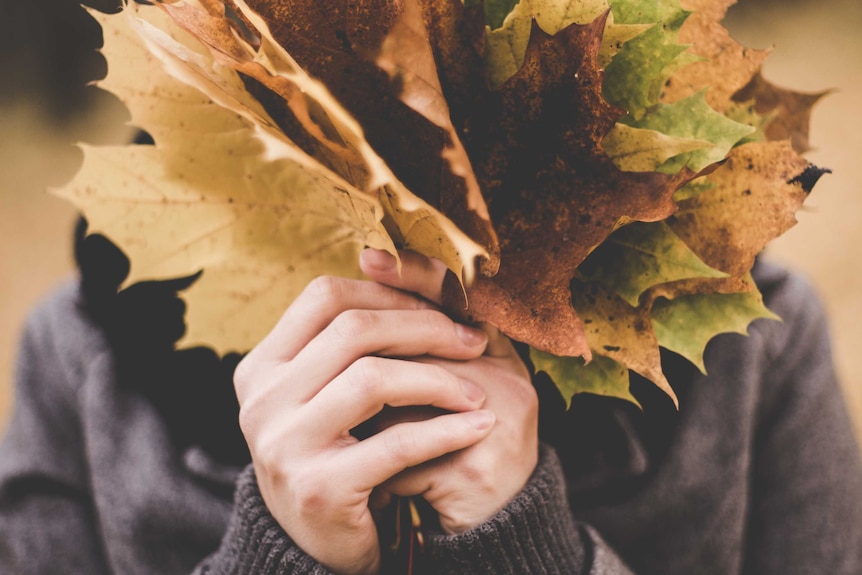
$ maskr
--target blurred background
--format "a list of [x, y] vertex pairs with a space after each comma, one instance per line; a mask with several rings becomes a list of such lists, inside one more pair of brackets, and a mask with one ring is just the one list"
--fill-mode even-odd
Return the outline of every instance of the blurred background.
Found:
[[[76, 213], [69, 205], [45, 192], [46, 188], [70, 178], [81, 159], [73, 141], [110, 142], [122, 133], [122, 112], [83, 83], [104, 73], [104, 64], [97, 54], [98, 32], [74, 0], [0, 0], [0, 429], [7, 416], [12, 398], [11, 384], [16, 343], [26, 314], [52, 287], [70, 278], [74, 270], [71, 239]], [[814, 110], [810, 140], [814, 149], [806, 155], [813, 163], [831, 168], [834, 173], [821, 179], [799, 217], [800, 223], [768, 249], [767, 256], [807, 274], [825, 302], [832, 326], [836, 361], [858, 435], [862, 440], [862, 354], [857, 351], [862, 343], [862, 275], [858, 261], [862, 243], [862, 194], [857, 192], [862, 146], [862, 116], [858, 109], [862, 88], [862, 2], [851, 0], [741, 0], [730, 11], [725, 23], [739, 42], [754, 48], [775, 47], [763, 71], [767, 79], [781, 86], [807, 92], [835, 89]], [[107, 8], [114, 0], [89, 0], [89, 4]]]

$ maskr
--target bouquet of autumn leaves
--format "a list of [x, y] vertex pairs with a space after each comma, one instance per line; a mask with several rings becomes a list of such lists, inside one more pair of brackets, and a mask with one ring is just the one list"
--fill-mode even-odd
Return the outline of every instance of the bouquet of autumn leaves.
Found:
[[756, 253], [795, 222], [794, 215], [822, 171], [804, 161], [810, 109], [820, 95], [804, 95], [774, 87], [759, 74], [767, 52], [745, 49], [719, 24], [732, 0], [364, 0], [356, 3], [307, 0], [155, 0], [152, 5], [128, 4], [120, 15], [100, 16], [109, 74], [99, 85], [119, 97], [131, 112], [131, 123], [150, 134], [155, 144], [85, 148], [85, 163], [74, 180], [57, 192], [81, 207], [93, 231], [105, 234], [127, 252], [133, 265], [129, 282], [204, 274], [187, 290], [187, 343], [207, 344], [221, 351], [247, 351], [270, 330], [281, 313], [313, 277], [326, 274], [359, 278], [358, 254], [366, 245], [391, 252], [403, 247], [442, 260], [456, 279], [447, 291], [448, 310], [470, 321], [489, 323], [530, 348], [533, 364], [551, 375], [567, 403], [575, 393], [588, 392], [630, 399], [629, 370], [642, 374], [676, 400], [661, 368], [659, 346], [679, 353], [703, 369], [702, 353], [709, 339], [720, 332], [741, 331], [755, 318], [772, 317], [749, 275]]

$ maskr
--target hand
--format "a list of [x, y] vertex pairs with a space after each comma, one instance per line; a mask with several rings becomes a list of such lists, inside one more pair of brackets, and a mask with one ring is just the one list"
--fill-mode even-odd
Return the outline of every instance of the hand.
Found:
[[[459, 361], [428, 357], [414, 360], [441, 367], [459, 378], [471, 381], [484, 390], [487, 397], [484, 407], [496, 413], [496, 423], [488, 436], [470, 447], [409, 469], [389, 480], [375, 492], [374, 506], [384, 506], [392, 495], [422, 495], [438, 513], [443, 529], [450, 533], [463, 532], [487, 520], [514, 498], [526, 484], [538, 461], [538, 401], [529, 373], [508, 339], [495, 329], [487, 326], [489, 342], [483, 356]], [[446, 270], [441, 263], [412, 253], [401, 255], [405, 266], [422, 273], [398, 274], [392, 257], [384, 252], [365, 251], [361, 259], [362, 269], [371, 278], [383, 284], [413, 292], [424, 286], [441, 286]], [[417, 410], [409, 409], [388, 411], [385, 421], [378, 422], [380, 427], [417, 416]], [[424, 295], [438, 304], [442, 294], [437, 289]]]
[[[488, 339], [480, 330], [456, 324], [423, 298], [379, 283], [322, 277], [311, 284], [288, 309], [275, 328], [238, 366], [235, 376], [241, 427], [250, 449], [261, 493], [270, 512], [298, 546], [332, 571], [343, 573], [375, 573], [380, 563], [377, 531], [367, 504], [373, 488], [407, 468], [475, 444], [489, 433], [494, 423], [493, 413], [481, 409], [485, 394], [473, 384], [438, 366], [395, 358], [427, 355], [459, 362], [481, 357]], [[450, 412], [427, 420], [399, 423], [359, 442], [349, 431], [386, 406], [433, 405]], [[404, 281], [410, 284], [415, 276], [424, 277], [419, 260], [409, 260], [402, 269]]]

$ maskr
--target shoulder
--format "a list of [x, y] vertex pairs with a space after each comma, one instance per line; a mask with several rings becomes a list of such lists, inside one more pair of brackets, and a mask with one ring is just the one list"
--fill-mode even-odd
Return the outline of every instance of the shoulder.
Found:
[[769, 362], [773, 366], [790, 352], [795, 356], [804, 350], [817, 349], [822, 353], [829, 353], [829, 331], [826, 313], [822, 301], [812, 283], [803, 275], [776, 264], [759, 259], [752, 271], [752, 275], [762, 294], [766, 306], [781, 318], [780, 322], [766, 320], [753, 323], [750, 331], [761, 339]]
[[110, 350], [105, 334], [89, 315], [81, 293], [80, 281], [70, 280], [47, 295], [30, 314], [24, 328], [19, 359], [19, 368], [42, 371], [61, 376], [66, 383], [74, 387], [80, 382], [91, 360]]

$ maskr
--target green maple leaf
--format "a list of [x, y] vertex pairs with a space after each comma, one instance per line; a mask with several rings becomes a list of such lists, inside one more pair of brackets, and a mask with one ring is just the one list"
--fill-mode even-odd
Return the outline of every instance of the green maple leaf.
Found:
[[580, 275], [586, 279], [600, 282], [616, 292], [632, 306], [637, 306], [639, 297], [652, 286], [688, 278], [707, 277], [727, 277], [725, 273], [707, 266], [698, 257], [664, 222], [650, 223], [632, 223], [615, 232], [589, 256], [579, 268]]
[[627, 122], [630, 126], [657, 131], [670, 136], [710, 142], [711, 146], [689, 151], [672, 158], [659, 167], [657, 171], [664, 173], [675, 173], [685, 167], [697, 172], [723, 159], [734, 145], [755, 132], [755, 128], [736, 122], [713, 110], [706, 101], [702, 92], [671, 104], [657, 104], [638, 120]]
[[631, 25], [640, 24], [653, 24], [650, 28], [624, 44], [619, 52], [607, 65], [604, 86], [604, 96], [611, 103], [625, 109], [633, 119], [638, 120], [653, 106], [659, 102], [664, 84], [674, 71], [692, 60], [686, 53], [687, 46], [678, 43], [679, 30], [690, 13], [680, 8], [678, 0], [663, 0], [659, 2], [643, 0], [633, 0], [629, 2], [617, 2], [613, 4], [613, 13], [618, 23]]
[[559, 357], [530, 348], [530, 357], [537, 371], [543, 371], [549, 375], [559, 390], [568, 408], [574, 395], [581, 393], [587, 393], [624, 399], [640, 406], [636, 398], [631, 394], [629, 373], [626, 367], [609, 358], [596, 354], [588, 364], [581, 357]]
[[681, 296], [671, 300], [661, 298], [654, 303], [651, 314], [653, 328], [661, 346], [680, 354], [706, 373], [703, 356], [706, 345], [713, 337], [721, 333], [734, 332], [747, 335], [747, 326], [756, 319], [763, 318], [781, 320], [778, 316], [767, 309], [763, 303], [761, 294], [755, 289], [747, 293], [713, 294], [696, 294]]
[[602, 148], [620, 170], [632, 172], [645, 172], [656, 171], [670, 159], [692, 151], [716, 147], [711, 142], [694, 139], [671, 136], [656, 130], [632, 127], [618, 122], [602, 141]]
[[750, 126], [755, 129], [753, 132], [739, 141], [736, 145], [741, 145], [746, 143], [763, 141], [767, 139], [766, 132], [767, 128], [775, 117], [775, 114], [769, 113], [762, 114], [757, 112], [754, 100], [742, 102], [732, 102], [723, 110], [723, 114], [728, 118], [736, 122]]

